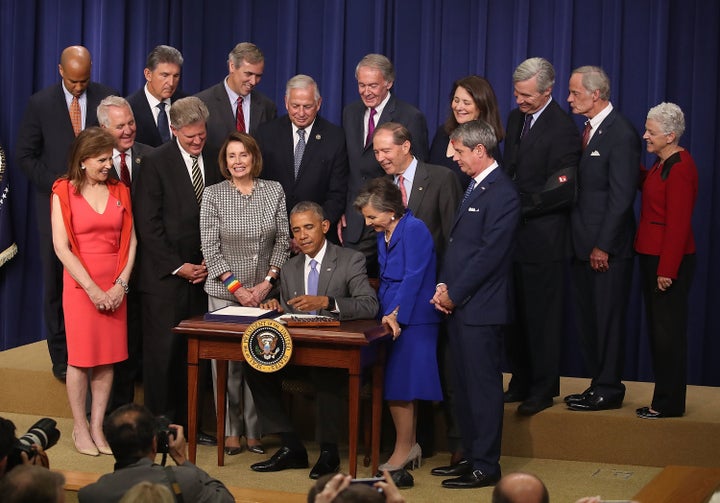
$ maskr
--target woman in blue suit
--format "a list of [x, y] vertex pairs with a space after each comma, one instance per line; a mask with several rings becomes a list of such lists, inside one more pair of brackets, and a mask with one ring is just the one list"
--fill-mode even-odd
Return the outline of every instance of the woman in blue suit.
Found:
[[379, 468], [391, 471], [420, 466], [422, 453], [416, 441], [416, 400], [442, 400], [436, 353], [438, 333], [441, 317], [429, 302], [435, 292], [436, 276], [436, 257], [431, 234], [424, 223], [403, 206], [401, 192], [388, 177], [370, 180], [353, 204], [363, 215], [366, 225], [372, 226], [377, 233], [380, 280], [379, 298], [382, 321], [392, 327], [393, 341], [390, 347], [385, 376], [385, 399], [389, 401], [389, 406], [396, 430], [396, 440], [394, 450], [388, 461]]

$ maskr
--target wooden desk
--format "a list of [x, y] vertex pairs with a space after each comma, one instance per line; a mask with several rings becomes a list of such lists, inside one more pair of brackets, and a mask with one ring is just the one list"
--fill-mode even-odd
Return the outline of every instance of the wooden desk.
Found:
[[647, 485], [633, 497], [633, 501], [640, 503], [705, 503], [715, 491], [720, 490], [720, 468], [681, 466], [671, 466], [666, 467]]
[[[356, 320], [342, 323], [339, 327], [306, 328], [300, 327], [288, 328], [294, 344], [290, 364], [298, 365], [347, 369], [349, 376], [349, 473], [355, 477], [357, 470], [358, 422], [362, 366], [361, 359], [361, 349], [388, 334], [387, 330], [372, 320]], [[188, 428], [189, 460], [195, 463], [197, 443], [198, 379], [198, 364], [200, 359], [217, 359], [217, 410], [218, 466], [224, 466], [225, 396], [226, 392], [228, 361], [243, 361], [242, 335], [248, 324], [242, 324], [205, 321], [199, 316], [181, 322], [173, 331], [186, 336], [188, 341], [187, 363], [188, 367]], [[380, 445], [380, 429], [384, 368], [384, 353], [382, 345], [378, 344], [372, 369], [372, 415], [371, 456], [373, 473], [377, 471]]]

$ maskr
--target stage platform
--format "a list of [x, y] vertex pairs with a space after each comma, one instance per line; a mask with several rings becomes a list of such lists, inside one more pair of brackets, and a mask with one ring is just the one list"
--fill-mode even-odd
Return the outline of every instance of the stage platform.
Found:
[[[670, 465], [697, 467], [720, 468], [720, 388], [690, 386], [688, 390], [687, 415], [681, 418], [656, 420], [642, 420], [635, 417], [635, 408], [649, 404], [653, 383], [626, 382], [627, 392], [624, 406], [617, 410], [601, 412], [571, 412], [558, 399], [554, 406], [533, 417], [519, 416], [515, 411], [517, 404], [506, 404], [505, 412], [501, 463], [504, 471], [526, 470], [538, 473], [548, 485], [551, 495], [567, 495], [567, 499], [554, 497], [552, 501], [566, 501], [586, 495], [601, 494], [607, 499], [628, 499], [644, 490], [652, 495], [653, 479], [661, 476]], [[66, 470], [77, 480], [91, 479], [112, 470], [112, 457], [89, 458], [75, 453], [69, 435], [72, 425], [64, 384], [52, 377], [46, 344], [36, 343], [0, 353], [0, 414], [16, 422], [21, 435], [37, 416], [57, 418], [64, 438], [49, 454], [55, 468]], [[227, 467], [214, 467], [214, 448], [199, 446], [197, 464], [232, 487], [251, 490], [249, 494], [236, 494], [239, 502], [254, 498], [258, 501], [295, 501], [299, 494], [305, 494], [311, 483], [304, 470], [283, 471], [282, 481], [249, 471], [249, 464], [265, 458], [249, 453], [226, 458]], [[456, 492], [439, 489], [439, 480], [428, 473], [430, 467], [442, 465], [447, 461], [447, 453], [440, 452], [415, 471], [416, 487], [407, 492], [408, 501], [461, 501], [467, 500]], [[561, 395], [583, 391], [587, 385], [586, 379], [562, 378]], [[287, 498], [269, 492], [264, 499], [256, 495], [264, 490], [286, 492]], [[266, 438], [269, 453], [273, 452], [278, 439]], [[661, 483], [682, 481], [684, 477], [666, 476]], [[489, 501], [490, 488], [477, 491], [481, 498]], [[317, 456], [317, 446], [309, 440], [310, 458]], [[697, 478], [712, 473], [699, 470], [691, 475]], [[361, 467], [358, 476], [370, 476], [369, 470]], [[713, 486], [714, 480], [709, 475], [704, 479], [708, 487]]]

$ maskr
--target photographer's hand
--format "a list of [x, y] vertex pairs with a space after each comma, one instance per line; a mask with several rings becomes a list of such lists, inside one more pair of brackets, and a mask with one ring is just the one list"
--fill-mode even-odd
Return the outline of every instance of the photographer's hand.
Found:
[[383, 472], [384, 481], [375, 482], [374, 487], [381, 488], [385, 496], [386, 502], [395, 503], [405, 503], [405, 500], [401, 494], [398, 488], [394, 482], [390, 474], [386, 469]]
[[169, 454], [173, 460], [177, 465], [182, 465], [186, 460], [186, 454], [187, 446], [182, 425], [170, 424], [170, 428], [174, 428], [176, 432], [176, 435], [169, 434]]
[[49, 469], [49, 460], [46, 453], [44, 451], [41, 446], [37, 444], [30, 445], [30, 448], [35, 451], [35, 455], [31, 458], [29, 458], [26, 452], [22, 451], [20, 455], [23, 465], [38, 465]]

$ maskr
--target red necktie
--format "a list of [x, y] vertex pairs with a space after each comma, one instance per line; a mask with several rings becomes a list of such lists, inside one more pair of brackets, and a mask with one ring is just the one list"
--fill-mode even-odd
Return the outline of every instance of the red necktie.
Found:
[[586, 148], [590, 138], [590, 133], [592, 129], [592, 127], [589, 120], [588, 119], [585, 123], [585, 127], [583, 131], [582, 140], [582, 146], [583, 150]]
[[243, 110], [242, 111], [243, 96], [239, 96], [237, 101], [236, 122], [236, 127], [237, 131], [242, 132], [246, 132], [246, 128], [245, 124]]
[[371, 108], [368, 120], [367, 129], [367, 134], [365, 146], [371, 145], [373, 139], [373, 135], [375, 127], [374, 117], [376, 113], [375, 108]]
[[80, 133], [82, 129], [82, 125], [81, 112], [79, 102], [77, 97], [73, 96], [70, 107], [70, 116], [73, 129], [76, 137]]
[[125, 159], [126, 153], [121, 151], [120, 156], [120, 179], [126, 186], [131, 187], [131, 180], [130, 173]]
[[404, 184], [404, 179], [403, 175], [398, 175], [398, 178], [397, 183], [401, 193], [403, 205], [407, 208], [408, 202], [406, 190]]

